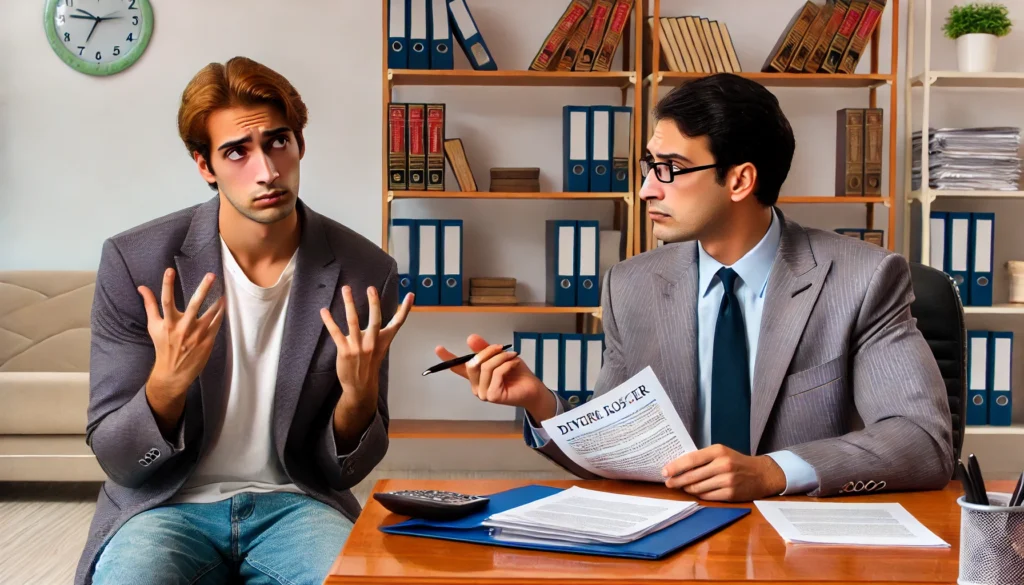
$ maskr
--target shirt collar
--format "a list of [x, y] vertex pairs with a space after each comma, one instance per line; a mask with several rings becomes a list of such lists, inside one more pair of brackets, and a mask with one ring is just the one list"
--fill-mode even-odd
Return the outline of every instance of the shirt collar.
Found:
[[[731, 267], [745, 284], [758, 290], [758, 296], [763, 296], [767, 284], [767, 280], [781, 240], [781, 226], [774, 209], [772, 209], [772, 217], [769, 229], [756, 246], [749, 251]], [[708, 293], [718, 271], [723, 265], [708, 254], [698, 240], [699, 267], [698, 265], [700, 293], [702, 297]]]

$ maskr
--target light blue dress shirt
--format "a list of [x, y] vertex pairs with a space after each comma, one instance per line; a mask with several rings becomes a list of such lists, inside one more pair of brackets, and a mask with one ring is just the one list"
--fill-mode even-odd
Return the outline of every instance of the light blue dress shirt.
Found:
[[[714, 335], [724, 290], [717, 273], [723, 265], [708, 255], [698, 241], [698, 337], [699, 379], [698, 410], [701, 428], [698, 433], [691, 433], [698, 449], [710, 445], [711, 431], [711, 379]], [[781, 238], [781, 224], [773, 209], [770, 227], [759, 243], [731, 267], [737, 274], [735, 292], [740, 302], [747, 336], [750, 386], [752, 392], [763, 305], [769, 275], [776, 258]], [[817, 488], [817, 477], [813, 468], [790, 450], [768, 453], [784, 472], [787, 482], [784, 494], [805, 493]], [[550, 439], [542, 427], [534, 426], [527, 416], [528, 423], [532, 430], [534, 446], [542, 446]], [[563, 411], [559, 402], [556, 415]]]

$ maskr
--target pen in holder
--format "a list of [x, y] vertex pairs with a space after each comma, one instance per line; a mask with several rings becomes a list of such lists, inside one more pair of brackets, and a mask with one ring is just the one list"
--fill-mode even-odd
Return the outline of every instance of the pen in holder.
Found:
[[961, 512], [960, 547], [958, 585], [1018, 585], [1024, 582], [1024, 506], [1008, 507], [1011, 495], [1006, 493], [987, 492], [990, 505], [969, 504], [963, 496], [957, 499]]

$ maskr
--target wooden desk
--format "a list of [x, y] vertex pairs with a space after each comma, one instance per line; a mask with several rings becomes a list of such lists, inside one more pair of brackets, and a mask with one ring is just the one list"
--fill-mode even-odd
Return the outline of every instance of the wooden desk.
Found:
[[[386, 534], [377, 528], [407, 519], [391, 514], [371, 497], [326, 580], [327, 585], [393, 584], [397, 585], [482, 584], [519, 585], [530, 583], [555, 583], [562, 585], [620, 584], [653, 582], [678, 584], [702, 582], [721, 584], [755, 583], [836, 585], [870, 583], [905, 584], [955, 584], [958, 574], [960, 510], [955, 501], [961, 492], [958, 482], [939, 492], [889, 493], [821, 499], [827, 502], [897, 502], [952, 547], [940, 549], [787, 545], [751, 503], [741, 505], [752, 509], [748, 516], [658, 562], [534, 551]], [[693, 499], [683, 493], [654, 484], [605, 481], [477, 481], [381, 480], [373, 490], [433, 489], [485, 495], [531, 483], [562, 487], [579, 485], [586, 488], [662, 498]], [[1013, 491], [1013, 482], [990, 482], [989, 491]]]

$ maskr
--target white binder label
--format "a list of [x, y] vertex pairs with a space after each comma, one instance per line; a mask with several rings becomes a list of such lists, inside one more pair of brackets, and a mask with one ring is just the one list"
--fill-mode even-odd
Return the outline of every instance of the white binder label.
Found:
[[587, 341], [587, 360], [586, 385], [585, 390], [591, 391], [595, 391], [602, 365], [602, 341], [598, 339]]
[[609, 136], [610, 124], [608, 111], [593, 111], [593, 160], [597, 161], [610, 160], [609, 145]]
[[573, 277], [575, 272], [574, 267], [575, 254], [574, 250], [575, 226], [562, 226], [558, 228], [558, 259], [557, 276], [566, 276]]
[[969, 219], [953, 219], [951, 262], [951, 271], [968, 271], [968, 247]]
[[569, 154], [570, 160], [587, 160], [586, 146], [587, 128], [587, 113], [584, 111], [572, 111], [570, 114], [570, 143]]
[[420, 226], [419, 237], [419, 270], [420, 274], [429, 275], [437, 275], [436, 264], [436, 226], [428, 225], [430, 226]]
[[574, 391], [581, 390], [580, 386], [582, 379], [581, 365], [582, 355], [582, 340], [576, 339], [570, 339], [565, 341], [565, 350], [564, 361], [565, 377], [563, 390], [568, 391]]
[[614, 144], [613, 149], [613, 154], [614, 158], [629, 158], [630, 148], [631, 124], [630, 126], [631, 116], [630, 112], [626, 112], [616, 111], [614, 115], [613, 134], [612, 139]]
[[559, 358], [559, 339], [544, 339], [542, 346], [543, 372], [543, 382], [546, 387], [551, 390], [558, 390]]
[[452, 0], [449, 5], [449, 9], [458, 29], [461, 31], [464, 39], [468, 39], [477, 34], [477, 30], [465, 4], [465, 0]]
[[930, 218], [930, 266], [939, 270], [945, 270], [944, 260], [945, 248], [945, 219], [939, 218]]
[[978, 337], [971, 340], [971, 367], [969, 389], [974, 390], [984, 390], [986, 386], [987, 346], [987, 337]]
[[429, 0], [412, 0], [411, 4], [410, 39], [427, 39], [427, 9], [426, 2]]
[[530, 370], [535, 373], [537, 372], [537, 343], [536, 339], [530, 338], [520, 338], [520, 344], [519, 357]]
[[1007, 338], [995, 338], [994, 360], [993, 391], [1011, 391], [1010, 371], [1011, 355], [1011, 339]]
[[580, 263], [579, 274], [582, 276], [597, 276], [597, 255], [596, 251], [597, 235], [597, 229], [593, 227], [582, 227], [580, 230]]
[[399, 274], [409, 274], [411, 271], [411, 226], [405, 225], [393, 225], [390, 242], [391, 254], [397, 263], [397, 269]]
[[406, 19], [405, 10], [405, 0], [390, 0], [390, 10], [389, 37], [405, 38], [405, 23]]
[[429, 0], [432, 4], [432, 13], [433, 11], [432, 26], [433, 32], [432, 39], [436, 40], [447, 39], [449, 35], [448, 24], [448, 16], [446, 4], [446, 0]]
[[461, 274], [461, 268], [460, 264], [461, 256], [461, 233], [462, 231], [460, 226], [445, 226], [443, 235], [444, 239], [444, 265], [442, 269], [444, 275]]
[[977, 272], [989, 272], [992, 270], [991, 263], [992, 220], [978, 220], [975, 225], [976, 232], [976, 236], [975, 240], [976, 244], [974, 265]]

